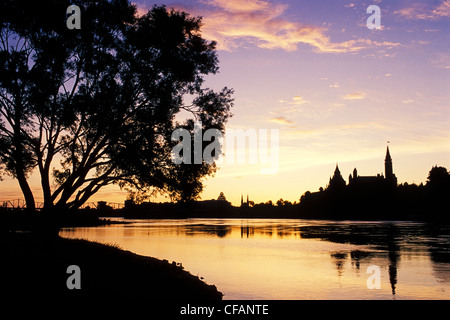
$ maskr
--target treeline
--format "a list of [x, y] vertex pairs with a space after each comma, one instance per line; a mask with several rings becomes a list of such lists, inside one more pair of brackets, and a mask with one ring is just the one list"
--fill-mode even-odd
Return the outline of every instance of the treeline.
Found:
[[106, 210], [106, 215], [110, 215], [114, 212], [127, 218], [293, 218], [326, 219], [379, 220], [430, 220], [449, 221], [448, 199], [450, 198], [450, 174], [446, 168], [435, 166], [430, 170], [426, 184], [410, 184], [406, 182], [393, 187], [380, 188], [358, 187], [347, 185], [340, 189], [322, 188], [317, 192], [305, 192], [298, 201], [291, 202], [281, 199], [275, 202], [270, 201], [258, 203], [251, 201], [240, 207], [234, 207], [226, 199], [222, 192], [217, 200], [197, 201], [177, 203], [149, 203], [135, 204], [131, 202], [121, 211]]

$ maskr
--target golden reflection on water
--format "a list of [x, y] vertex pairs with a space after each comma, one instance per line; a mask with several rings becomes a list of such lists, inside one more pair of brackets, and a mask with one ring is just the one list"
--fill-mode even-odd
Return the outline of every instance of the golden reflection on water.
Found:
[[[229, 219], [190, 219], [186, 220], [137, 220], [132, 223], [89, 228], [68, 228], [61, 231], [60, 236], [71, 238], [83, 238], [104, 243], [117, 244], [122, 248], [140, 254], [182, 263], [183, 267], [193, 274], [204, 278], [207, 283], [214, 284], [225, 294], [224, 299], [450, 299], [450, 249], [448, 228], [432, 226], [416, 223], [342, 222], [274, 219], [270, 220], [257, 219], [251, 220]], [[370, 265], [378, 266], [380, 270], [381, 289], [368, 289], [367, 280], [371, 274], [366, 272]]]

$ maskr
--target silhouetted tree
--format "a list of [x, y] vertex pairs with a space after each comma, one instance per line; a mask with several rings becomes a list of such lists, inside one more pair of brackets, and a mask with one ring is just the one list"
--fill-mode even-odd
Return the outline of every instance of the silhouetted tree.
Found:
[[449, 218], [448, 213], [448, 200], [450, 196], [450, 175], [446, 168], [442, 167], [435, 166], [429, 171], [428, 179], [426, 184], [427, 194], [426, 198], [427, 202], [426, 206], [429, 213], [429, 217], [432, 219], [444, 219], [448, 221]]
[[432, 167], [427, 178], [427, 186], [433, 189], [439, 189], [448, 188], [450, 185], [450, 175], [446, 168], [444, 167], [440, 167], [436, 166]]
[[225, 196], [223, 192], [220, 192], [219, 196], [217, 200], [222, 201], [227, 201]]
[[277, 206], [290, 206], [293, 204], [289, 201], [287, 200], [283, 200], [282, 198], [280, 199], [276, 202]]
[[[176, 142], [171, 141], [171, 132], [180, 127], [192, 130], [192, 118], [183, 123], [176, 121], [176, 115], [182, 110], [187, 111], [197, 120], [202, 120], [203, 130], [214, 128], [223, 131], [232, 106], [232, 90], [225, 88], [219, 93], [202, 87], [204, 76], [218, 72], [218, 61], [214, 42], [208, 42], [200, 36], [201, 18], [191, 17], [186, 13], [155, 6], [145, 15], [138, 17], [134, 6], [126, 0], [106, 1], [79, 0], [75, 3], [81, 8], [81, 29], [70, 30], [66, 27], [65, 12], [72, 1], [34, 0], [5, 0], [0, 5], [0, 163], [4, 171], [17, 179], [29, 209], [35, 209], [34, 196], [27, 179], [34, 169], [39, 171], [45, 208], [78, 208], [105, 185], [115, 184], [142, 192], [156, 191], [169, 194], [175, 200], [195, 199], [203, 189], [202, 178], [216, 171], [216, 164], [175, 165], [171, 159], [171, 151]], [[192, 103], [183, 102], [188, 94]]]
[[311, 192], [310, 191], [306, 191], [300, 198], [300, 200], [299, 198], [300, 203], [307, 201], [307, 200], [311, 194]]

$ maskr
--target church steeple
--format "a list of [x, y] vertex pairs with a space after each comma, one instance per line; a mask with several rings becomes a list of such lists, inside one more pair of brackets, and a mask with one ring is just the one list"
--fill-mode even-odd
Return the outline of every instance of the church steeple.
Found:
[[385, 178], [387, 182], [393, 186], [397, 186], [397, 179], [394, 173], [393, 172], [393, 168], [392, 159], [390, 153], [388, 145], [387, 148], [385, 162]]
[[385, 175], [386, 179], [392, 179], [393, 177], [393, 172], [392, 159], [389, 151], [389, 147], [387, 146], [386, 156], [385, 161]]

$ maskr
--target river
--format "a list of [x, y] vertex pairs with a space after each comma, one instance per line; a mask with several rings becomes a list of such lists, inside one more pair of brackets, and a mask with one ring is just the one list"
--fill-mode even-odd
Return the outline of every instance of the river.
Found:
[[450, 299], [450, 226], [410, 222], [323, 221], [315, 220], [255, 219], [203, 219], [159, 220], [126, 220], [127, 223], [93, 227], [66, 228], [61, 230], [60, 235], [67, 238], [80, 238], [115, 245], [138, 254], [181, 263], [187, 271], [202, 278], [207, 283], [216, 285], [227, 300], [242, 299], [249, 300], [360, 299]]

